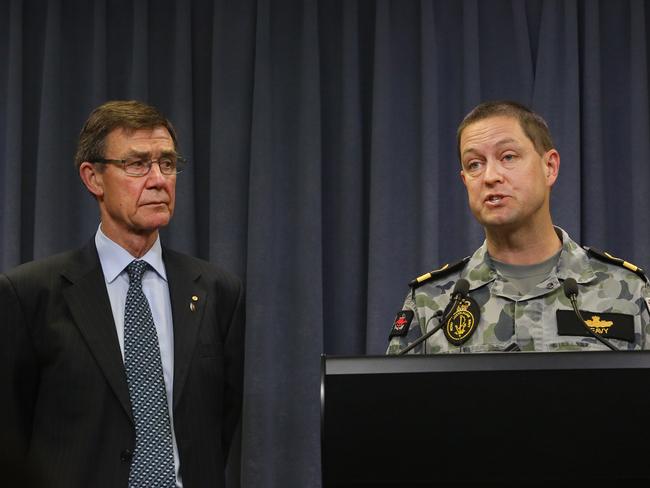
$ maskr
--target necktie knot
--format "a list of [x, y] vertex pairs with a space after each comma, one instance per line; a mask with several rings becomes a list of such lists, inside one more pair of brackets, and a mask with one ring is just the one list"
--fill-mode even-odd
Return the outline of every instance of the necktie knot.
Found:
[[144, 272], [148, 266], [147, 262], [142, 260], [133, 260], [127, 267], [127, 271], [129, 278], [130, 283], [136, 284], [141, 282], [142, 276]]

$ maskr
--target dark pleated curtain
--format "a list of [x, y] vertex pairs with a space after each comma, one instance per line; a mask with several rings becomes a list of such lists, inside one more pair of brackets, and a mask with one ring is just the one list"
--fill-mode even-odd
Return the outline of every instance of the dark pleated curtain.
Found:
[[[241, 476], [244, 487], [320, 487], [319, 420], [319, 354], [382, 354], [387, 342], [387, 331], [413, 276], [471, 253], [483, 241], [482, 231], [468, 211], [456, 154], [455, 128], [465, 113], [482, 99], [509, 98], [530, 105], [548, 120], [561, 156], [560, 178], [553, 192], [553, 217], [580, 242], [606, 249], [642, 266], [650, 264], [647, 187], [650, 182], [648, 79], [648, 8], [643, 0], [613, 1], [345, 0], [245, 1], [7, 0], [0, 9], [0, 270], [85, 243], [99, 225], [96, 207], [73, 171], [72, 159], [79, 129], [92, 108], [108, 99], [140, 99], [160, 107], [178, 127], [181, 150], [191, 161], [190, 169], [178, 179], [177, 214], [162, 236], [166, 245], [210, 260], [240, 275], [246, 283], [248, 317]], [[408, 429], [418, 418], [405, 415], [412, 422], [384, 427]]]

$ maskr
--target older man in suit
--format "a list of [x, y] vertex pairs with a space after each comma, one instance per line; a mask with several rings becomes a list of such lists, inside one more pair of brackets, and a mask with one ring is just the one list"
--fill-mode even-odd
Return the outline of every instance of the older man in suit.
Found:
[[176, 133], [171, 123], [155, 108], [136, 101], [112, 101], [94, 110], [81, 131], [75, 163], [84, 185], [98, 202], [101, 222], [93, 239], [84, 248], [20, 266], [0, 277], [1, 390], [3, 394], [4, 448], [37, 472], [34, 478], [47, 487], [225, 487], [225, 466], [241, 413], [244, 327], [244, 302], [241, 281], [223, 270], [204, 261], [162, 247], [158, 230], [169, 223], [174, 211], [176, 178], [186, 164], [177, 152]]

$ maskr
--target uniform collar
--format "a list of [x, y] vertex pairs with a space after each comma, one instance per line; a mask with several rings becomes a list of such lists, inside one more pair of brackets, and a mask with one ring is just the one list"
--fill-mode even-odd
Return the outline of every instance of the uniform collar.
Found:
[[[544, 286], [548, 285], [547, 281], [559, 286], [558, 279], [563, 281], [569, 278], [573, 278], [579, 283], [588, 283], [597, 277], [591, 265], [586, 251], [573, 241], [565, 231], [559, 227], [555, 226], [555, 230], [562, 243], [562, 247], [557, 265], [551, 273], [548, 280], [544, 282]], [[487, 251], [487, 241], [484, 241], [483, 245], [473, 254], [460, 275], [470, 283], [470, 291], [496, 280], [499, 276]]]
[[586, 251], [568, 236], [568, 234], [562, 229], [556, 226], [556, 231], [562, 240], [563, 246], [558, 263], [556, 272], [559, 279], [564, 281], [568, 278], [574, 278], [577, 283], [587, 283], [592, 281], [597, 277], [590, 263], [590, 260]]

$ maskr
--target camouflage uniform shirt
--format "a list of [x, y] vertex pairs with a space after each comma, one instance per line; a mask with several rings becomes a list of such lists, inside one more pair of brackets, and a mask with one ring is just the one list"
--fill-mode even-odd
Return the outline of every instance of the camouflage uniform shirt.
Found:
[[[433, 277], [409, 292], [403, 306], [407, 318], [413, 316], [407, 327], [391, 338], [387, 353], [395, 354], [439, 323], [441, 313], [450, 301], [453, 287], [460, 278], [466, 279], [470, 286], [469, 296], [475, 301], [480, 309], [480, 317], [473, 333], [463, 344], [457, 346], [448, 341], [442, 329], [410, 352], [415, 353], [455, 353], [501, 351], [515, 347], [523, 351], [602, 350], [609, 349], [591, 336], [581, 323], [576, 335], [559, 334], [560, 322], [576, 320], [570, 301], [564, 294], [563, 283], [567, 278], [574, 278], [578, 285], [578, 307], [589, 324], [606, 325], [594, 330], [620, 350], [650, 349], [650, 315], [648, 309], [650, 301], [650, 289], [641, 269], [636, 272], [623, 266], [621, 260], [598, 255], [579, 246], [562, 229], [556, 228], [562, 247], [557, 264], [547, 277], [525, 295], [520, 295], [508, 281], [498, 273], [487, 252], [486, 242], [471, 256], [464, 266], [460, 265], [450, 272], [433, 273]], [[624, 330], [623, 338], [616, 338], [616, 331]]]

